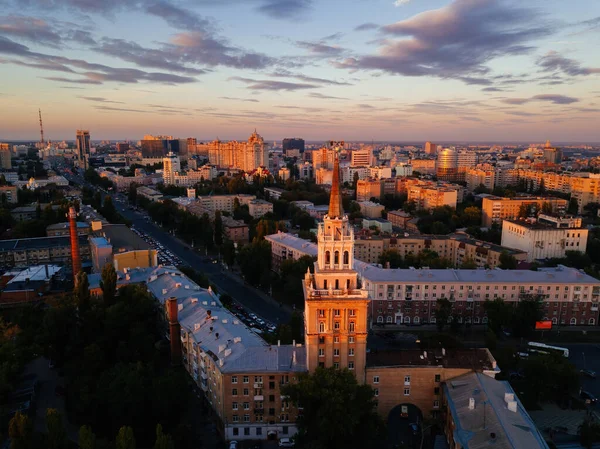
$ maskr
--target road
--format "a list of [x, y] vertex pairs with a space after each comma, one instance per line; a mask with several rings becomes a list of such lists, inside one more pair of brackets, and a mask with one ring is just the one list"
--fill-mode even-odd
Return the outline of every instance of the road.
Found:
[[[264, 319], [276, 325], [289, 322], [291, 315], [290, 309], [284, 307], [280, 307], [278, 303], [267, 295], [245, 284], [235, 275], [225, 272], [220, 264], [208, 263], [204, 261], [205, 257], [199, 254], [190, 246], [165, 231], [144, 217], [141, 213], [128, 209], [128, 204], [116, 201], [115, 195], [111, 195], [113, 202], [119, 213], [132, 222], [133, 226], [151, 237], [162, 245], [184, 262], [196, 270], [205, 274], [213, 284], [218, 287], [220, 293], [227, 293], [237, 302]], [[80, 185], [85, 183], [82, 177], [77, 175], [65, 174], [68, 180]]]
[[[560, 344], [559, 346], [568, 348], [570, 353], [569, 360], [576, 366], [577, 370], [586, 369], [594, 371], [600, 376], [600, 345], [592, 344]], [[600, 379], [594, 379], [587, 377], [581, 376], [581, 386], [583, 390], [588, 391], [598, 398], [600, 398]]]

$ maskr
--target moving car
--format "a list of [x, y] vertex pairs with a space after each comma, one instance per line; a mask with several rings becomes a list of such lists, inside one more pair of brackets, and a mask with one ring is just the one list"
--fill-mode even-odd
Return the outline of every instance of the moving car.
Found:
[[581, 371], [580, 369], [580, 374], [593, 379], [596, 379], [596, 372], [588, 369], [582, 369]]
[[586, 401], [587, 402], [588, 401], [592, 404], [596, 404], [598, 400], [593, 394], [587, 391], [582, 390], [580, 393], [580, 398]]

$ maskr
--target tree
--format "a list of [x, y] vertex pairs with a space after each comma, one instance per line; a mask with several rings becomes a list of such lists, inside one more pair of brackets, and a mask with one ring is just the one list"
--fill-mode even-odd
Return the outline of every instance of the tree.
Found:
[[544, 201], [541, 209], [543, 214], [552, 214], [553, 210], [551, 203], [547, 201]]
[[103, 298], [104, 302], [107, 307], [113, 305], [115, 301], [117, 282], [117, 275], [115, 270], [113, 264], [107, 262], [102, 269], [100, 285], [103, 293]]
[[10, 420], [8, 428], [8, 436], [11, 438], [10, 449], [28, 449], [32, 447], [32, 430], [33, 432], [32, 424], [28, 416], [17, 412]]
[[518, 216], [521, 218], [526, 218], [529, 216], [530, 212], [530, 206], [526, 204], [522, 203], [519, 208], [519, 212]]
[[235, 263], [236, 250], [235, 245], [231, 240], [227, 239], [224, 243], [222, 249], [223, 258], [226, 264], [231, 268]]
[[464, 259], [460, 266], [461, 269], [476, 269], [477, 267], [477, 265], [475, 261], [471, 258], [468, 257]]
[[463, 218], [465, 222], [464, 225], [467, 226], [471, 225], [476, 226], [480, 225], [482, 212], [480, 208], [472, 206], [465, 208], [463, 212]]
[[138, 184], [134, 183], [130, 183], [128, 190], [128, 199], [131, 204], [137, 204], [137, 192]]
[[503, 269], [512, 270], [516, 269], [517, 267], [517, 261], [515, 257], [507, 252], [508, 251], [502, 251], [502, 252], [499, 257], [499, 268]]
[[74, 294], [77, 304], [80, 309], [84, 309], [89, 306], [90, 298], [89, 283], [87, 275], [84, 271], [80, 271], [76, 276], [75, 281], [75, 287]]
[[368, 385], [360, 385], [352, 372], [346, 369], [341, 370], [333, 368], [317, 368], [314, 373], [300, 375], [297, 383], [291, 383], [282, 387], [282, 394], [288, 396], [294, 405], [303, 407], [303, 413], [297, 419], [298, 431], [296, 438], [299, 446], [317, 449], [364, 449], [380, 447], [383, 424], [377, 412], [373, 389]]
[[115, 445], [116, 449], [136, 449], [136, 444], [132, 427], [124, 426], [120, 428], [118, 433], [116, 437]]
[[529, 337], [532, 333], [534, 329], [536, 321], [541, 320], [543, 313], [542, 309], [543, 301], [543, 295], [532, 295], [526, 294], [521, 296], [520, 300], [517, 305], [513, 319], [514, 328], [513, 329], [516, 337]]
[[90, 426], [85, 425], [80, 427], [78, 438], [79, 449], [96, 449], [96, 437], [92, 430]]
[[103, 207], [102, 205], [101, 213], [108, 221], [112, 223], [118, 221], [118, 214], [116, 208], [113, 203], [110, 195], [106, 195], [104, 198]]
[[403, 265], [403, 260], [399, 252], [395, 249], [390, 249], [388, 250], [384, 250], [379, 257], [378, 261], [383, 267], [388, 267], [393, 269], [397, 268], [401, 268]]
[[214, 227], [214, 242], [217, 246], [221, 246], [223, 242], [223, 223], [220, 210], [215, 212]]
[[573, 215], [577, 215], [579, 211], [579, 206], [578, 202], [576, 198], [572, 197], [569, 202], [568, 207], [567, 213]]
[[161, 424], [157, 424], [156, 429], [156, 440], [153, 449], [174, 449], [174, 443], [172, 438], [170, 435], [163, 433], [163, 429]]
[[498, 333], [502, 328], [510, 325], [512, 321], [514, 310], [511, 304], [506, 302], [501, 298], [497, 298], [493, 300], [486, 300], [484, 304], [484, 310], [488, 318], [488, 326], [493, 332]]
[[580, 442], [583, 447], [587, 449], [592, 449], [594, 443], [600, 442], [600, 424], [588, 417], [584, 419], [584, 420], [578, 429], [580, 437]]
[[47, 442], [47, 447], [50, 449], [64, 449], [67, 445], [67, 435], [62, 421], [62, 417], [58, 410], [50, 408], [46, 412], [46, 422], [48, 431]]
[[434, 313], [436, 320], [436, 325], [439, 331], [442, 331], [444, 327], [447, 323], [451, 315], [452, 311], [452, 305], [450, 301], [446, 298], [438, 298], [436, 302], [437, 302], [437, 307]]

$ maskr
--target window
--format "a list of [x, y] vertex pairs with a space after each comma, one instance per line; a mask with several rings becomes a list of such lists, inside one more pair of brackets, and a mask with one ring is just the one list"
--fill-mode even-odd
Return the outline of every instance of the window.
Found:
[[324, 344], [325, 342], [325, 338], [324, 336], [320, 336], [318, 341], [320, 345], [321, 344]]
[[335, 251], [334, 254], [334, 264], [337, 265], [339, 264], [339, 251]]
[[249, 402], [244, 402], [243, 404], [243, 408], [244, 410], [248, 410], [250, 409]]
[[269, 389], [275, 389], [275, 383], [274, 381], [270, 381], [269, 384]]
[[339, 354], [339, 349], [334, 349], [334, 357], [339, 357], [340, 353]]
[[436, 374], [435, 377], [435, 382], [438, 383], [441, 381], [441, 376], [440, 374]]
[[337, 321], [335, 322], [334, 323], [334, 330], [339, 330], [340, 328], [340, 323], [341, 322]]
[[410, 388], [404, 388], [404, 396], [409, 396], [410, 394]]
[[237, 376], [232, 376], [231, 381], [232, 384], [237, 384], [238, 381]]
[[406, 385], [410, 385], [411, 378], [410, 375], [405, 375], [404, 380], [404, 384]]
[[325, 310], [323, 309], [319, 309], [318, 311], [318, 315], [320, 318], [324, 318], [325, 316]]
[[247, 414], [243, 416], [243, 421], [245, 422], [249, 422], [250, 420], [250, 416]]
[[262, 435], [262, 427], [257, 427], [256, 430], [256, 435], [258, 436]]
[[348, 363], [348, 368], [349, 370], [353, 370], [354, 368], [354, 362], [352, 361]]
[[433, 403], [433, 408], [439, 408], [439, 400], [434, 400]]
[[234, 388], [233, 390], [232, 388], [232, 396], [237, 396], [238, 394], [238, 390]]
[[349, 263], [349, 252], [347, 251], [345, 251], [343, 257], [343, 263], [346, 265], [350, 264]]
[[575, 318], [571, 318], [570, 323], [572, 325], [578, 324], [577, 323], [577, 319]]
[[355, 332], [355, 322], [350, 322], [349, 325], [349, 332]]
[[269, 408], [269, 416], [274, 416], [275, 414], [275, 409], [273, 408]]
[[384, 321], [384, 320], [383, 316], [378, 316], [377, 319], [377, 323], [383, 323]]
[[350, 348], [349, 350], [349, 354], [347, 355], [351, 356], [354, 356], [354, 348]]
[[249, 384], [249, 376], [243, 376], [243, 383], [247, 384], [248, 382]]
[[333, 365], [334, 369], [339, 369], [339, 362], [334, 362]]
[[243, 390], [243, 394], [244, 396], [248, 396], [249, 394], [249, 389], [245, 388]]
[[325, 254], [325, 264], [330, 264], [331, 261], [330, 260], [331, 256], [330, 258], [330, 251], [326, 251]]
[[334, 336], [334, 343], [340, 343], [340, 337], [338, 336]]
[[380, 389], [376, 388], [374, 390], [374, 396], [377, 397], [379, 396], [379, 390]]
[[237, 402], [233, 402], [232, 405], [232, 410], [238, 410], [238, 404]]
[[[239, 416], [237, 415], [233, 415], [232, 417], [232, 421], [235, 422], [239, 422]], [[236, 428], [234, 428], [234, 435], [237, 435], [238, 433], [238, 429]]]
[[[386, 322], [388, 323], [392, 323], [393, 321], [393, 320], [392, 316], [387, 316], [386, 318]], [[391, 307], [391, 304], [390, 305]]]
[[355, 341], [354, 337], [352, 336], [351, 335], [348, 339], [348, 343], [353, 344]]
[[373, 383], [378, 384], [380, 380], [379, 376], [374, 376], [373, 379]]
[[440, 393], [440, 389], [439, 387], [435, 387], [434, 390], [434, 395], [439, 395]]
[[325, 324], [324, 322], [320, 322], [319, 325], [319, 332], [325, 332]]
[[354, 309], [349, 309], [349, 316], [353, 317], [356, 316], [356, 310]]
[[324, 289], [327, 289], [328, 287], [328, 285], [327, 280], [324, 280]]
[[254, 381], [256, 383], [263, 383], [263, 379], [262, 376], [255, 376]]
[[[249, 436], [250, 434], [250, 429], [249, 427], [245, 427], [244, 430], [244, 434], [245, 436]], [[249, 415], [245, 415], [244, 417], [244, 421], [247, 422], [249, 422]], [[246, 416], [248, 416], [248, 420], [246, 420]]]
[[319, 357], [324, 357], [325, 355], [325, 350], [322, 348], [320, 348], [318, 353], [319, 355]]
[[334, 309], [334, 315], [335, 317], [339, 317], [341, 314], [340, 309]]

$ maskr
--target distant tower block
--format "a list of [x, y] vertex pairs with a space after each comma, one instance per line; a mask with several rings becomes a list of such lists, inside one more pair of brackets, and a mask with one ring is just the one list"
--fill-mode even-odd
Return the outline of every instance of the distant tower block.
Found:
[[78, 235], [76, 217], [77, 215], [74, 207], [70, 207], [69, 212], [70, 239], [71, 246], [72, 268], [74, 279], [75, 282], [77, 274], [82, 270], [81, 258], [79, 248], [79, 239]]

